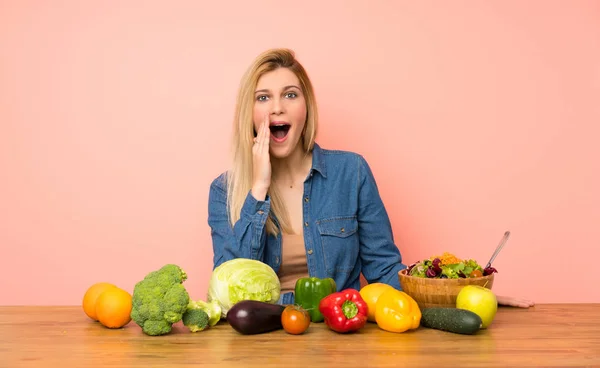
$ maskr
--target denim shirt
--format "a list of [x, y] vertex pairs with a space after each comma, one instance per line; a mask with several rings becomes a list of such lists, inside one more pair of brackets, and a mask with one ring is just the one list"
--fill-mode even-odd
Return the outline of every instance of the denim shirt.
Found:
[[[363, 274], [368, 283], [378, 282], [388, 284], [401, 291], [397, 272], [407, 267], [402, 263], [401, 255], [394, 242], [391, 224], [369, 165], [361, 155], [351, 152], [321, 149], [316, 143], [313, 150], [312, 166], [303, 186], [303, 232], [309, 276], [321, 278], [331, 277], [335, 280], [338, 291], [348, 288], [360, 289], [360, 274]], [[240, 219], [231, 228], [227, 211], [226, 172], [212, 181], [209, 192], [208, 223], [211, 228], [214, 256], [214, 267], [234, 258], [247, 258], [261, 261], [269, 265], [277, 273], [281, 265], [282, 253], [281, 233], [276, 236], [266, 233], [266, 220], [270, 213], [270, 199], [268, 195], [264, 201], [257, 201], [249, 191], [241, 210]], [[280, 295], [279, 304], [290, 304], [294, 302], [293, 292]]]

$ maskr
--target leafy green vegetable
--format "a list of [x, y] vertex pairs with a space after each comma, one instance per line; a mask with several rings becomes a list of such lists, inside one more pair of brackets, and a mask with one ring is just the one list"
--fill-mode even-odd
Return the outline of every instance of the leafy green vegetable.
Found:
[[459, 278], [459, 276], [458, 274], [453, 268], [449, 267], [444, 267], [442, 270], [442, 275], [447, 276], [444, 278]]
[[409, 267], [408, 272], [409, 275], [417, 277], [430, 278], [464, 278], [473, 277], [472, 273], [476, 270], [480, 271], [485, 275], [482, 268], [475, 260], [471, 259], [459, 263], [447, 264], [442, 264], [439, 258], [435, 258], [433, 261], [429, 259], [414, 263]]
[[279, 278], [272, 268], [266, 264], [260, 261], [242, 258], [238, 258], [223, 263], [214, 269], [209, 282], [208, 302], [216, 301], [221, 308], [221, 316], [226, 317], [227, 313], [232, 306], [238, 302], [244, 300], [252, 300], [276, 304], [275, 303], [279, 300], [281, 289]]

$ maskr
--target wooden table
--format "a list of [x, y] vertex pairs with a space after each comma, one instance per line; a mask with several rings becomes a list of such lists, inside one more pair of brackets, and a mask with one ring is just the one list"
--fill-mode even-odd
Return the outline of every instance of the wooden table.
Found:
[[492, 326], [473, 335], [461, 335], [423, 328], [410, 332], [398, 334], [386, 332], [371, 323], [356, 334], [338, 334], [328, 329], [323, 323], [312, 324], [304, 335], [288, 335], [283, 330], [257, 335], [240, 335], [224, 322], [202, 332], [192, 334], [179, 323], [169, 335], [155, 337], [145, 336], [133, 321], [122, 329], [109, 330], [87, 318], [80, 307], [0, 307], [0, 367], [88, 367], [103, 366], [146, 367], [150, 366], [171, 367], [186, 365], [225, 367], [396, 367], [479, 367], [600, 366], [600, 304], [558, 304], [554, 305], [538, 305], [529, 309], [520, 309], [501, 307]]

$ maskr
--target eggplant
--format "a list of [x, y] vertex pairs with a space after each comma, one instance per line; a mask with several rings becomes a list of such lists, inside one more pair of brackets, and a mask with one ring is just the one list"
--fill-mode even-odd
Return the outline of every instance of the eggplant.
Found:
[[259, 301], [249, 300], [245, 300], [237, 303], [231, 307], [226, 316], [227, 322], [238, 332], [245, 335], [264, 333], [284, 328], [282, 327], [281, 317], [286, 306]]

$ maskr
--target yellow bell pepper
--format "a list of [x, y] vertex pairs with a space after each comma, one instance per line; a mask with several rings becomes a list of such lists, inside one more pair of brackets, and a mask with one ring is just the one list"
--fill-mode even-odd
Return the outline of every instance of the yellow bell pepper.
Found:
[[394, 289], [390, 289], [380, 295], [376, 303], [376, 308], [375, 317], [378, 327], [386, 331], [399, 333], [418, 328], [420, 324], [421, 316], [421, 311], [415, 300], [410, 296], [404, 292]]

